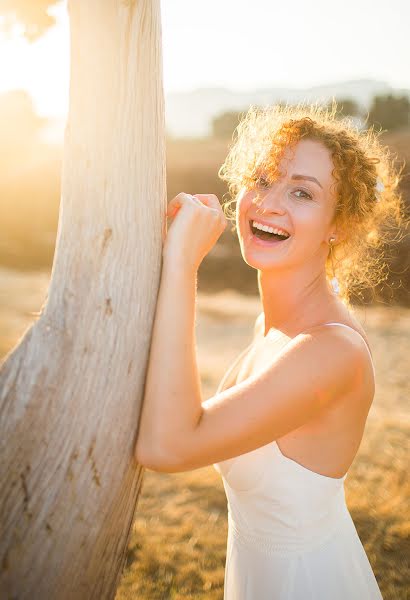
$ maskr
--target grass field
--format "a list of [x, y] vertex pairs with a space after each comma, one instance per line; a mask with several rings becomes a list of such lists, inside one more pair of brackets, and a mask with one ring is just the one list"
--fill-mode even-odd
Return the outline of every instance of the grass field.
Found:
[[[376, 369], [376, 395], [368, 420], [363, 441], [345, 483], [347, 503], [383, 594], [384, 600], [401, 600], [409, 598], [408, 558], [410, 554], [408, 510], [409, 506], [408, 451], [409, 428], [408, 401], [410, 394], [408, 360], [410, 352], [410, 308], [376, 306], [354, 310], [366, 329], [372, 348]], [[212, 466], [186, 473], [168, 474], [145, 471], [126, 564], [115, 600], [156, 600], [199, 598], [209, 600], [222, 599], [227, 529], [227, 511], [225, 495], [220, 477]], [[227, 290], [217, 294], [199, 293], [197, 327], [198, 357], [204, 398], [212, 397], [224, 372], [242, 348], [249, 344], [255, 317], [260, 311], [259, 298]], [[24, 274], [2, 269], [0, 273], [0, 352], [3, 356], [16, 342], [42, 305], [48, 284], [48, 272]]]

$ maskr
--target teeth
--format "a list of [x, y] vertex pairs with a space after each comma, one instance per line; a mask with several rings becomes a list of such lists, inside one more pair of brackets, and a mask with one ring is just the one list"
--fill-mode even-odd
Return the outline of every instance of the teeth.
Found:
[[258, 221], [253, 221], [252, 223], [253, 227], [254, 227], [260, 230], [280, 235], [284, 236], [289, 237], [289, 234], [285, 231], [280, 229], [267, 226], [257, 222]]

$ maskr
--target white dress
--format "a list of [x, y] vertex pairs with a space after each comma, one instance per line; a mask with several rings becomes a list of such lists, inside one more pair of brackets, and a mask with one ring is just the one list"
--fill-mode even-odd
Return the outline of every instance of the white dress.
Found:
[[[345, 499], [344, 481], [346, 477], [334, 478], [316, 473], [283, 455], [274, 441], [255, 450], [212, 465], [221, 475], [227, 499], [228, 515], [228, 531], [224, 587], [224, 600], [381, 600], [382, 596], [370, 564], [347, 507]], [[225, 376], [218, 389], [222, 388], [231, 369]], [[237, 366], [242, 353], [232, 368]], [[341, 323], [325, 323], [347, 326]]]

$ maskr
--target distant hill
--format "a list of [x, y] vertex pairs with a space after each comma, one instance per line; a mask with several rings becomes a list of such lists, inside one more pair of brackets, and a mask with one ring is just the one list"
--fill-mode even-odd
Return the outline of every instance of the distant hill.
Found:
[[[245, 111], [252, 104], [263, 105], [270, 104], [280, 101], [295, 103], [303, 100], [328, 102], [333, 96], [336, 100], [349, 98], [355, 100], [360, 108], [367, 111], [375, 95], [383, 95], [391, 93], [395, 95], [410, 95], [410, 90], [393, 88], [385, 82], [368, 79], [362, 79], [312, 87], [305, 89], [273, 88], [242, 92], [237, 92], [221, 88], [213, 88], [197, 89], [190, 92], [167, 93], [165, 105], [167, 133], [173, 137], [202, 137], [210, 135], [210, 127], [213, 117], [227, 111]], [[65, 119], [50, 119], [43, 132], [43, 138], [45, 142], [60, 144], [63, 139]]]
[[350, 98], [356, 101], [361, 108], [368, 109], [374, 96], [392, 93], [396, 95], [406, 94], [410, 96], [410, 90], [398, 89], [393, 88], [385, 82], [368, 79], [360, 79], [312, 87], [307, 89], [273, 88], [242, 92], [236, 92], [220, 88], [211, 88], [199, 89], [188, 92], [171, 93], [166, 96], [166, 118], [168, 133], [176, 137], [198, 137], [207, 136], [210, 131], [210, 124], [214, 116], [226, 111], [237, 111], [246, 110], [250, 104], [266, 105], [280, 101], [294, 103], [305, 100], [327, 102], [333, 98], [340, 99]]

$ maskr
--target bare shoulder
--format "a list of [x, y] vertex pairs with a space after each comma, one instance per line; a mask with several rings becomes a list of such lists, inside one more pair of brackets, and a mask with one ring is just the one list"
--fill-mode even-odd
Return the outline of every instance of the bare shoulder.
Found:
[[[340, 322], [321, 324], [311, 327], [307, 330], [303, 331], [293, 338], [298, 343], [307, 337], [320, 341], [329, 340], [330, 344], [340, 348], [340, 349], [344, 347], [351, 350], [359, 349], [359, 350], [363, 348], [363, 341], [367, 342], [367, 341], [361, 330], [355, 325]], [[340, 327], [340, 325], [345, 325], [345, 327]]]
[[316, 342], [316, 346], [323, 346], [331, 355], [337, 353], [343, 356], [344, 363], [346, 366], [350, 365], [351, 373], [354, 376], [350, 379], [352, 388], [357, 387], [359, 382], [369, 390], [370, 394], [374, 393], [374, 374], [372, 357], [368, 341], [362, 327], [354, 322], [348, 323], [338, 323], [347, 327], [318, 325], [305, 332], [303, 332], [294, 338], [296, 344], [301, 343], [302, 339], [310, 338]]

